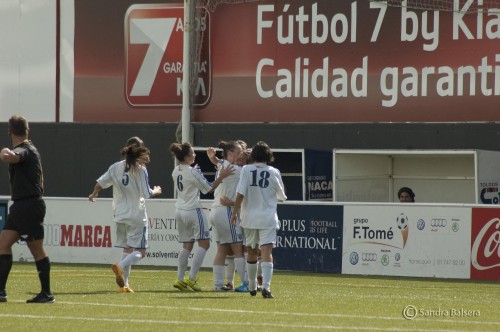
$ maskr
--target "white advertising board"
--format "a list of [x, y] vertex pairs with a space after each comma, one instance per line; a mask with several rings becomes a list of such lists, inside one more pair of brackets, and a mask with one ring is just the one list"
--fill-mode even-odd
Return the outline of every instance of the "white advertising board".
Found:
[[385, 205], [364, 206], [348, 205], [344, 206], [344, 224], [342, 274], [384, 275], [452, 278], [470, 278], [471, 216], [471, 208], [456, 206], [439, 207], [427, 206], [414, 206], [410, 204], [389, 206]]
[[[47, 209], [45, 221], [45, 245], [52, 262], [67, 263], [86, 263], [109, 264], [120, 260], [122, 249], [114, 247], [116, 237], [111, 204], [111, 199], [98, 199], [94, 204], [83, 198], [45, 198]], [[138, 263], [142, 265], [171, 266], [177, 266], [178, 251], [182, 245], [178, 243], [177, 224], [176, 226], [174, 200], [164, 200], [155, 199], [147, 201], [147, 208], [149, 223], [149, 246], [146, 257]], [[13, 247], [13, 255], [14, 261], [32, 261], [32, 257], [26, 245], [22, 244]], [[204, 260], [203, 267], [211, 267], [216, 250], [216, 246], [213, 242]], [[207, 209], [211, 202], [205, 202]]]

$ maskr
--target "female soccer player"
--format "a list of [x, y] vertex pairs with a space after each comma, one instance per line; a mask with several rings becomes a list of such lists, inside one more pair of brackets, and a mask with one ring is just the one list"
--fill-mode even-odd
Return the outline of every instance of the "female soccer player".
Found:
[[[237, 291], [246, 291], [245, 278], [245, 262], [242, 243], [243, 237], [240, 226], [231, 224], [230, 218], [231, 214], [231, 206], [236, 196], [236, 188], [239, 178], [241, 167], [236, 165], [237, 160], [242, 151], [243, 147], [237, 141], [220, 141], [217, 146], [223, 150], [223, 159], [217, 160], [217, 168], [220, 169], [234, 165], [235, 173], [225, 179], [214, 192], [214, 200], [209, 217], [210, 223], [214, 232], [214, 237], [217, 244], [217, 251], [213, 264], [214, 286], [214, 291], [219, 291], [230, 290], [224, 284], [225, 265], [226, 257], [231, 250], [234, 257], [235, 268], [245, 289], [234, 289]], [[214, 161], [216, 152], [214, 148], [208, 148], [207, 153], [211, 161]]]
[[123, 148], [121, 152], [125, 159], [114, 164], [98, 179], [93, 191], [89, 196], [89, 201], [94, 202], [99, 193], [103, 189], [113, 186], [113, 210], [117, 236], [116, 247], [123, 248], [122, 260], [118, 263], [114, 263], [112, 267], [120, 292], [129, 293], [134, 291], [129, 287], [128, 278], [132, 266], [145, 256], [146, 249], [148, 245], [148, 229], [145, 199], [161, 194], [161, 187], [157, 186], [151, 189], [149, 185], [147, 170], [145, 166], [150, 160], [150, 151], [139, 138], [134, 137], [127, 141], [128, 145]]
[[241, 226], [244, 230], [248, 255], [247, 262], [247, 270], [250, 293], [254, 297], [257, 292], [257, 262], [260, 246], [263, 281], [262, 297], [267, 298], [273, 298], [270, 287], [273, 270], [272, 249], [276, 242], [277, 231], [279, 224], [277, 213], [277, 202], [286, 200], [283, 182], [279, 170], [269, 165], [274, 159], [271, 149], [265, 142], [259, 141], [252, 149], [251, 156], [252, 164], [243, 167], [237, 189], [237, 194], [231, 218], [231, 223], [236, 224], [239, 215], [241, 222]]
[[[202, 264], [207, 251], [210, 245], [210, 238], [208, 222], [204, 214], [200, 200], [200, 192], [206, 193], [214, 191], [223, 180], [234, 173], [234, 169], [230, 166], [219, 170], [219, 175], [213, 183], [208, 182], [200, 170], [189, 165], [194, 164], [196, 155], [190, 143], [173, 143], [169, 148], [179, 163], [173, 170], [172, 175], [177, 194], [176, 209], [176, 217], [179, 236], [179, 242], [183, 244], [179, 254], [177, 277], [173, 286], [181, 291], [185, 291], [191, 289], [195, 291], [201, 291], [196, 276]], [[194, 254], [191, 267], [189, 271], [189, 275], [185, 277], [185, 273], [187, 268], [189, 255], [193, 249], [195, 240], [198, 242], [198, 247]]]

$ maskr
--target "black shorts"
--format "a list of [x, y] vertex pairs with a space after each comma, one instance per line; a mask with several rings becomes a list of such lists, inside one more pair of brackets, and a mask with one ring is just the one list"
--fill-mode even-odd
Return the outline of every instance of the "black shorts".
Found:
[[46, 206], [44, 200], [41, 198], [34, 198], [30, 199], [15, 200], [9, 209], [9, 213], [3, 229], [15, 231], [19, 234], [21, 241], [30, 241], [44, 239], [44, 229], [43, 224], [46, 211]]

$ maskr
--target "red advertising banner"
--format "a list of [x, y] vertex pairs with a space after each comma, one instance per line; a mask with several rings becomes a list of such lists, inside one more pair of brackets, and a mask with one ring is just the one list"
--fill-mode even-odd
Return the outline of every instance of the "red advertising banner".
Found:
[[[202, 56], [197, 65], [196, 109], [192, 121], [211, 122], [439, 122], [500, 121], [500, 33], [499, 14], [486, 8], [478, 13], [466, 14], [459, 12], [424, 10], [384, 6], [382, 2], [367, 1], [295, 0], [275, 0], [220, 5], [205, 24], [198, 22], [208, 33], [203, 34]], [[92, 2], [75, 0], [75, 63], [74, 120], [84, 122], [178, 122], [181, 116], [182, 46], [182, 2], [122, 0], [104, 0]], [[455, 0], [457, 8], [466, 11], [470, 5], [481, 7], [481, 2]]]
[[[184, 7], [177, 5], [138, 5], [129, 7], [125, 16], [125, 84], [126, 100], [132, 106], [182, 106], [182, 98], [184, 15]], [[192, 64], [198, 76], [195, 93], [197, 97], [194, 106], [202, 106], [208, 102], [210, 89], [210, 16], [195, 19], [196, 36], [203, 36], [201, 59]]]
[[496, 280], [500, 280], [500, 209], [478, 208], [472, 208], [472, 215], [471, 244], [471, 279]]

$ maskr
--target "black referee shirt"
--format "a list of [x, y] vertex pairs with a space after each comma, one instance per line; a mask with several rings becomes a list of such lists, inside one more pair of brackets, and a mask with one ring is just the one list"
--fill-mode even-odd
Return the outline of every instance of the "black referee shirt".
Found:
[[31, 141], [26, 140], [15, 147], [12, 151], [21, 158], [20, 159], [19, 163], [9, 165], [9, 171], [11, 191], [11, 199], [14, 201], [21, 199], [42, 197], [44, 192], [43, 185], [43, 173], [40, 154]]

